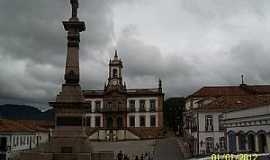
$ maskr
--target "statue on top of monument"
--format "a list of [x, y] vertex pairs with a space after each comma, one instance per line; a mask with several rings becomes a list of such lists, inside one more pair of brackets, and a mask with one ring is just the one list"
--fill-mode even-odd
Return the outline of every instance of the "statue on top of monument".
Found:
[[70, 0], [70, 2], [72, 6], [72, 17], [77, 17], [77, 10], [79, 6], [79, 4], [78, 0]]

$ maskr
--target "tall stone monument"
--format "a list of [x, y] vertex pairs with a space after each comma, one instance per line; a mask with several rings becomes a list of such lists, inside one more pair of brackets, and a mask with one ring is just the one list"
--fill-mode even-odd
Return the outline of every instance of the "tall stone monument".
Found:
[[77, 16], [77, 10], [79, 6], [78, 0], [70, 0], [72, 8], [72, 16], [69, 20], [63, 22], [64, 27], [67, 32], [67, 54], [65, 72], [64, 79], [65, 77], [65, 82], [62, 86], [62, 90], [57, 96], [55, 102], [50, 102], [49, 104], [54, 107], [55, 113], [55, 130], [52, 141], [53, 141], [53, 145], [51, 149], [58, 152], [65, 153], [73, 153], [88, 152], [90, 151], [88, 146], [87, 137], [85, 132], [84, 123], [85, 121], [84, 114], [87, 108], [87, 105], [84, 100], [79, 82], [80, 77], [79, 68], [79, 52], [80, 32], [85, 31], [85, 23], [79, 20]]
[[87, 136], [85, 132], [85, 119], [84, 115], [88, 107], [86, 102], [84, 100], [79, 82], [80, 77], [79, 68], [79, 52], [80, 32], [85, 31], [85, 23], [79, 20], [77, 16], [77, 12], [79, 5], [78, 0], [70, 0], [72, 8], [72, 17], [67, 21], [63, 22], [64, 27], [67, 32], [67, 53], [65, 70], [65, 74], [64, 76], [65, 82], [62, 86], [62, 90], [57, 96], [55, 102], [48, 102], [54, 108], [55, 112], [55, 128], [52, 139], [49, 143], [29, 152], [22, 153], [18, 159], [25, 160], [84, 160], [91, 160], [91, 148], [90, 143]]

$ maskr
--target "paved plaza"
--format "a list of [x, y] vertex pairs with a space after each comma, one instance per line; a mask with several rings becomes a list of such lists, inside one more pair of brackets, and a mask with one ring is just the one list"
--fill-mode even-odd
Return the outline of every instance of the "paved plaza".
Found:
[[130, 160], [134, 160], [136, 155], [140, 156], [143, 153], [149, 153], [154, 156], [154, 160], [179, 160], [184, 159], [181, 157], [183, 157], [178, 144], [179, 142], [176, 137], [169, 137], [169, 138], [154, 140], [129, 141], [115, 142], [92, 142], [93, 151], [95, 152], [104, 151], [113, 151], [117, 154], [120, 150], [125, 154], [127, 154], [130, 158]]

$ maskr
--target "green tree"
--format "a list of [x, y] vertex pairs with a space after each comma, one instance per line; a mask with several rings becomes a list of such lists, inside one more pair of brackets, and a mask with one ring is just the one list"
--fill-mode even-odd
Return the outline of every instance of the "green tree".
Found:
[[177, 131], [178, 130], [178, 126], [180, 127], [179, 130], [181, 130], [183, 123], [183, 112], [185, 105], [185, 98], [183, 97], [173, 97], [166, 99], [164, 103], [164, 123], [166, 127], [175, 130], [173, 131]]

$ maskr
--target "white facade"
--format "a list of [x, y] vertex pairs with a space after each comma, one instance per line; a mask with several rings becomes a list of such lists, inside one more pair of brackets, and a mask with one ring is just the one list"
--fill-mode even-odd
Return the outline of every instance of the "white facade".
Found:
[[[131, 98], [127, 98], [127, 110], [130, 110], [130, 101], [133, 100], [135, 101], [135, 112], [128, 112], [127, 115], [127, 127], [158, 127], [158, 123], [159, 119], [158, 113], [156, 112], [158, 109], [158, 98], [156, 97], [133, 97]], [[87, 121], [90, 121], [90, 126], [88, 124], [88, 127], [94, 128], [97, 127], [104, 127], [104, 114], [97, 110], [96, 102], [99, 102], [100, 104], [100, 109], [102, 110], [104, 106], [103, 105], [103, 99], [101, 98], [87, 98], [86, 100], [89, 104], [89, 112], [84, 116], [88, 117], [88, 119], [86, 118]], [[145, 111], [140, 111], [140, 101], [143, 101], [141, 100], [145, 101]], [[135, 126], [130, 126], [130, 116], [134, 116], [135, 118]], [[143, 126], [140, 125], [140, 117], [141, 117], [144, 116], [145, 118], [145, 125]], [[150, 102], [153, 101], [154, 101], [155, 104], [154, 111], [151, 111], [150, 108]], [[154, 116], [155, 118], [155, 125], [151, 125], [150, 122], [151, 116]], [[100, 117], [100, 126], [96, 126], [96, 118], [94, 117]]]
[[[224, 152], [225, 150], [224, 136], [224, 132], [220, 126], [220, 118], [219, 118], [221, 114], [220, 112], [194, 112], [193, 117], [191, 128], [191, 134], [194, 139], [194, 143], [193, 147], [194, 154], [209, 154], [215, 152]], [[207, 121], [207, 117], [211, 117], [211, 119]]]
[[150, 102], [151, 100], [155, 100], [155, 108], [156, 112], [158, 108], [157, 107], [157, 102], [158, 104], [157, 97], [134, 97], [132, 98], [127, 98], [127, 109], [130, 109], [130, 100], [134, 100], [135, 102], [135, 106], [136, 112], [139, 112], [140, 105], [140, 101], [143, 100], [145, 101], [145, 108], [148, 113], [150, 110]]
[[224, 124], [226, 127], [227, 143], [227, 147], [229, 152], [239, 152], [248, 151], [255, 152], [270, 153], [270, 105], [264, 106], [236, 111], [224, 113], [224, 117], [225, 119]]
[[[128, 113], [127, 116], [128, 117], [127, 120], [127, 127], [157, 127], [158, 123], [158, 117], [157, 113]], [[135, 126], [130, 126], [130, 118], [128, 118], [132, 116], [136, 117], [135, 118]], [[155, 116], [155, 125], [153, 126], [150, 125], [150, 118], [151, 116]], [[145, 117], [145, 126], [141, 126], [140, 123], [140, 118], [141, 116]]]
[[1, 141], [5, 141], [6, 143], [6, 150], [4, 151], [0, 151], [3, 159], [5, 156], [5, 160], [8, 160], [14, 158], [20, 151], [32, 149], [43, 143], [45, 143], [49, 141], [49, 132], [6, 132], [4, 133], [0, 133], [0, 137]]

